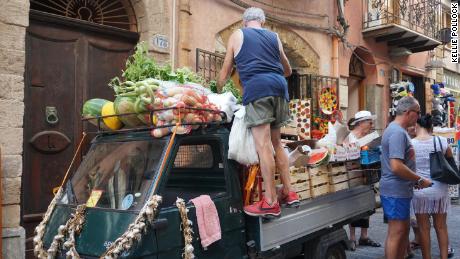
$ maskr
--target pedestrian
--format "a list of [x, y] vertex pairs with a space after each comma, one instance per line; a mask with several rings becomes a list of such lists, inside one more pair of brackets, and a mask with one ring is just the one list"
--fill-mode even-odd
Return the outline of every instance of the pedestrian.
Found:
[[[358, 144], [358, 139], [362, 138], [370, 133], [373, 127], [373, 123], [377, 116], [371, 114], [371, 112], [364, 110], [365, 111], [360, 111], [355, 114], [354, 117], [349, 120], [348, 125], [350, 131], [349, 135], [343, 140], [344, 145], [353, 143]], [[369, 216], [350, 223], [349, 227], [350, 231], [350, 243], [352, 251], [356, 250], [356, 246], [357, 244], [356, 240], [355, 231], [357, 227], [361, 228], [360, 237], [358, 243], [359, 245], [366, 246], [379, 247], [382, 245], [368, 237], [369, 221]]]
[[420, 115], [420, 107], [418, 101], [409, 95], [400, 99], [396, 108], [396, 116], [393, 122], [391, 122], [385, 130], [382, 139], [382, 154], [381, 158], [382, 174], [380, 181], [381, 202], [385, 217], [388, 219], [388, 229], [385, 244], [385, 255], [387, 259], [400, 258], [404, 258], [408, 242], [410, 211], [411, 200], [413, 195], [413, 187], [426, 188], [432, 185], [429, 179], [419, 176], [415, 172], [415, 153], [409, 136], [406, 129], [415, 124]]
[[[412, 204], [419, 228], [420, 236], [419, 238], [423, 257], [425, 259], [431, 258], [430, 228], [431, 229], [430, 217], [432, 217], [434, 226], [437, 236], [439, 248], [441, 255], [441, 259], [448, 259], [448, 233], [446, 221], [447, 216], [447, 212], [450, 206], [450, 199], [448, 191], [448, 184], [443, 183], [438, 181], [432, 180], [434, 186], [424, 189], [414, 190], [414, 195], [412, 200]], [[428, 113], [417, 120], [416, 132], [417, 136], [411, 141], [415, 151], [416, 165], [416, 172], [418, 176], [430, 179], [430, 153], [434, 152], [436, 146], [436, 150], [442, 150], [446, 157], [453, 157], [451, 148], [448, 146], [446, 138], [432, 135], [433, 126], [432, 121], [432, 116]]]
[[[420, 248], [419, 231], [415, 215], [411, 206], [410, 222], [410, 226], [412, 229], [414, 234], [414, 238], [413, 240], [409, 242], [409, 236], [408, 234], [408, 239], [406, 253], [405, 259], [413, 258], [415, 255], [413, 251]], [[408, 136], [412, 139], [416, 137], [416, 127], [415, 125], [407, 128]]]
[[[281, 144], [281, 135], [280, 128], [289, 121], [289, 98], [286, 77], [290, 75], [292, 71], [288, 60], [285, 54], [280, 40], [277, 34], [262, 27], [265, 22], [265, 15], [262, 9], [252, 7], [245, 10], [243, 17], [244, 28], [237, 30], [230, 36], [222, 69], [219, 76], [218, 85], [222, 86], [232, 70], [234, 60], [243, 86], [243, 104], [246, 110], [245, 121], [251, 129], [259, 159], [265, 192], [265, 196], [258, 202], [244, 207], [245, 213], [252, 216], [280, 216], [281, 211], [274, 183], [274, 174], [277, 167], [280, 171], [280, 175], [283, 186], [280, 201], [289, 205], [298, 205], [299, 197], [290, 184], [288, 157]], [[273, 156], [273, 148], [275, 152]]]

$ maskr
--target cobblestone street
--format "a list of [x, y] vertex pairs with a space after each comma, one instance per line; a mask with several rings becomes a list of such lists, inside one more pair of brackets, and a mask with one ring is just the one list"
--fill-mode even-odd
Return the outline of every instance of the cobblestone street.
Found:
[[[384, 250], [383, 245], [385, 241], [387, 230], [387, 225], [383, 223], [383, 213], [382, 209], [378, 209], [376, 213], [371, 216], [370, 223], [369, 236], [382, 244], [382, 247], [378, 248], [358, 246], [355, 252], [347, 251], [347, 258], [356, 259], [370, 259], [383, 258], [384, 254]], [[456, 250], [455, 256], [452, 258], [460, 259], [460, 205], [457, 203], [452, 205], [451, 210], [448, 216], [448, 226], [451, 246]], [[432, 228], [431, 235], [432, 252], [433, 258], [440, 258], [438, 246], [435, 232]], [[420, 248], [415, 251], [415, 258], [422, 258]], [[413, 238], [413, 234], [411, 230], [411, 241]], [[357, 230], [357, 238], [359, 234], [359, 230]]]

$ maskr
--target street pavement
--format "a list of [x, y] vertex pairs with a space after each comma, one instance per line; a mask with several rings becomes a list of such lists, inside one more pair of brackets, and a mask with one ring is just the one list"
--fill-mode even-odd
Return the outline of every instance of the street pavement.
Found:
[[[384, 249], [383, 247], [385, 241], [387, 230], [387, 224], [383, 224], [383, 212], [381, 208], [377, 210], [375, 214], [371, 216], [370, 221], [369, 236], [376, 241], [381, 243], [382, 247], [377, 248], [358, 246], [356, 251], [346, 251], [347, 258], [356, 259], [373, 259], [384, 258]], [[457, 202], [452, 204], [450, 213], [448, 215], [448, 229], [451, 246], [456, 250], [453, 258], [460, 259], [460, 206]], [[432, 227], [431, 236], [432, 252], [433, 258], [440, 258], [440, 255], [435, 232]], [[415, 258], [422, 258], [420, 248], [415, 251]], [[356, 231], [357, 238], [359, 238], [359, 228]], [[413, 234], [411, 229], [411, 241], [413, 238]]]

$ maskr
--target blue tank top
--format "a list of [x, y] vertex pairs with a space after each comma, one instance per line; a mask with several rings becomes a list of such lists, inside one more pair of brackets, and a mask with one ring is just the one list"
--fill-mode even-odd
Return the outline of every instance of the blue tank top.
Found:
[[243, 38], [243, 43], [239, 52], [235, 58], [237, 69], [244, 89], [243, 94], [243, 104], [246, 105], [258, 99], [269, 96], [279, 96], [284, 98], [289, 102], [289, 97], [286, 79], [283, 77], [284, 73], [280, 58], [280, 53], [277, 36], [275, 33], [265, 29], [247, 28], [242, 28]]

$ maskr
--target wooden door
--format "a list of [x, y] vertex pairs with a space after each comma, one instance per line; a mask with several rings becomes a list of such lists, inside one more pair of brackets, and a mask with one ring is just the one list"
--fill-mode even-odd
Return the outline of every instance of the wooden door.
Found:
[[[81, 111], [83, 102], [88, 99], [97, 97], [114, 100], [113, 91], [107, 85], [110, 79], [120, 75], [127, 59], [138, 39], [138, 34], [87, 23], [65, 18], [31, 12], [31, 19], [26, 36], [25, 106], [24, 127], [24, 155], [22, 187], [22, 224], [26, 230], [27, 257], [33, 256], [32, 244], [33, 230], [40, 221], [49, 204], [53, 197], [52, 188], [59, 186], [71, 161], [82, 135], [82, 131], [87, 127], [81, 121]], [[80, 161], [80, 153], [76, 161]]]

